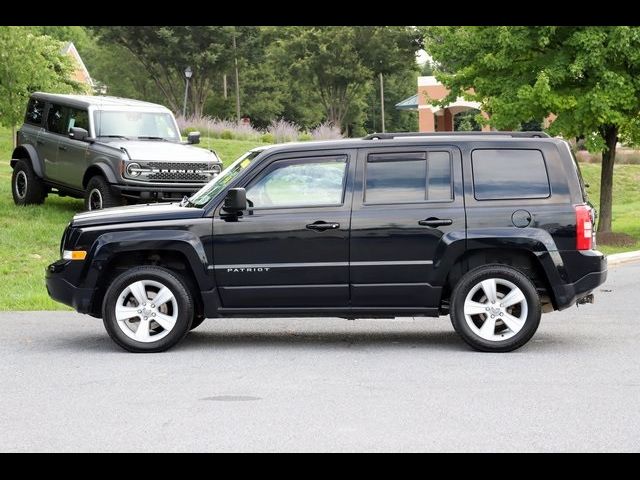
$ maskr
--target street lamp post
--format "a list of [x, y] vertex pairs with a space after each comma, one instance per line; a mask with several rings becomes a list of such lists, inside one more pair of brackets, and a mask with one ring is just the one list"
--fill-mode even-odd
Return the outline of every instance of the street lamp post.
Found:
[[186, 117], [187, 99], [188, 95], [189, 81], [193, 74], [192, 70], [191, 69], [189, 65], [184, 71], [184, 73], [186, 80], [185, 93], [184, 97], [183, 110], [183, 117], [187, 118]]

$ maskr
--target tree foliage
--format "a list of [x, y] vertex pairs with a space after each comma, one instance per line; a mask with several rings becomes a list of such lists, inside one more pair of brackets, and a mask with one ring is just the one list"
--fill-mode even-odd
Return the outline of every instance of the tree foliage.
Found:
[[351, 109], [361, 102], [366, 92], [366, 86], [370, 86], [377, 78], [378, 73], [391, 73], [408, 64], [415, 64], [415, 53], [421, 46], [419, 34], [413, 29], [406, 27], [354, 27], [282, 27], [282, 36], [275, 44], [272, 52], [279, 60], [280, 68], [287, 71], [293, 76], [309, 83], [317, 93], [324, 109], [326, 118], [337, 127], [342, 127], [345, 120]]
[[[602, 168], [599, 231], [611, 231], [612, 184], [616, 145], [619, 138], [637, 142], [640, 122], [640, 27], [528, 27], [505, 26], [501, 27], [425, 27], [427, 50], [441, 67], [436, 76], [452, 90], [447, 102], [459, 95], [482, 102], [484, 110], [491, 114], [490, 124], [500, 129], [513, 129], [530, 120], [543, 118], [552, 113], [558, 116], [548, 128], [551, 133], [571, 137], [585, 136], [589, 149], [602, 151]], [[472, 87], [476, 94], [465, 93]]]
[[186, 67], [191, 67], [193, 75], [190, 81], [189, 103], [191, 107], [190, 112], [196, 115], [202, 115], [204, 106], [212, 87], [212, 79], [221, 72], [227, 70], [232, 63], [234, 54], [232, 46], [233, 36], [239, 34], [237, 27], [211, 26], [116, 26], [94, 27], [103, 42], [119, 44], [129, 50], [140, 63], [140, 67], [151, 77], [170, 108], [176, 111], [182, 110], [186, 79], [184, 73]]
[[74, 67], [69, 58], [61, 53], [64, 44], [48, 36], [36, 34], [30, 27], [17, 27], [1, 26], [0, 31], [0, 124], [13, 128], [22, 120], [29, 95], [33, 92], [39, 90], [51, 92], [68, 93], [81, 91], [82, 87], [70, 77]]

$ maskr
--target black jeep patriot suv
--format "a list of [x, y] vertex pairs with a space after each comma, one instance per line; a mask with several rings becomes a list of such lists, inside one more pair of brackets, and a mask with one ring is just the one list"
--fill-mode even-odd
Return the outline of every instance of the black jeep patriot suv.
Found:
[[76, 215], [64, 232], [60, 248], [61, 258], [47, 268], [47, 287], [52, 298], [103, 320], [108, 333], [118, 345], [133, 352], [154, 352], [169, 349], [207, 317], [340, 316], [345, 318], [449, 315], [455, 329], [470, 346], [482, 351], [505, 352], [523, 346], [535, 333], [542, 313], [592, 301], [592, 291], [607, 279], [606, 257], [595, 249], [594, 210], [589, 206], [578, 166], [567, 143], [539, 132], [493, 132], [465, 134], [374, 134], [363, 139], [287, 144], [258, 148], [245, 154], [194, 195], [182, 202], [106, 209]]

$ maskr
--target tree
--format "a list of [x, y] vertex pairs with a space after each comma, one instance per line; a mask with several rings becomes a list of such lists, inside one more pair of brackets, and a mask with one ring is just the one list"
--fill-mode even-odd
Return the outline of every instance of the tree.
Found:
[[[491, 114], [490, 123], [500, 129], [517, 128], [523, 122], [547, 117], [551, 112], [557, 116], [549, 128], [550, 133], [571, 137], [585, 136], [588, 149], [602, 152], [601, 192], [598, 231], [611, 231], [613, 170], [618, 140], [638, 141], [640, 134], [640, 83], [640, 27], [526, 27], [507, 26], [503, 27], [428, 27], [424, 29], [426, 48], [438, 64], [447, 66], [447, 74], [440, 69], [435, 75], [452, 91], [444, 103], [460, 95], [483, 102], [484, 110]], [[471, 87], [476, 92], [472, 95], [467, 92]]]
[[233, 36], [239, 34], [241, 27], [207, 26], [165, 26], [161, 27], [149, 26], [92, 27], [97, 31], [102, 42], [119, 44], [130, 51], [144, 69], [144, 74], [151, 77], [170, 108], [177, 112], [182, 110], [184, 98], [185, 82], [184, 71], [187, 66], [191, 67], [193, 75], [190, 81], [189, 97], [192, 113], [197, 116], [202, 115], [204, 106], [212, 88], [212, 79], [228, 69], [233, 60], [233, 50], [232, 46]]
[[421, 45], [419, 32], [407, 27], [350, 27], [281, 27], [282, 37], [273, 44], [272, 54], [280, 60], [280, 68], [289, 71], [291, 75], [311, 84], [316, 92], [325, 111], [326, 119], [341, 129], [350, 109], [363, 100], [366, 94], [365, 86], [376, 80], [379, 73], [391, 73], [407, 62], [415, 63], [415, 54]]
[[12, 128], [12, 136], [15, 147], [15, 127], [23, 118], [27, 102], [31, 93], [38, 90], [61, 93], [69, 93], [81, 91], [82, 87], [70, 78], [73, 68], [70, 59], [61, 53], [64, 44], [48, 36], [34, 34], [30, 28], [24, 27], [2, 26], [0, 30], [0, 124]]

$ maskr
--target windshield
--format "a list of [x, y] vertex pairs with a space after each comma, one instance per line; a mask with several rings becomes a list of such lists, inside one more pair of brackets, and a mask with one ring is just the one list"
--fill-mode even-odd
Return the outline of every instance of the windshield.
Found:
[[174, 120], [171, 114], [167, 112], [152, 112], [118, 111], [101, 110], [94, 113], [96, 137], [132, 138], [137, 139], [155, 139], [179, 142], [181, 139], [180, 135], [176, 128]]
[[261, 152], [261, 150], [254, 150], [246, 153], [239, 158], [201, 189], [188, 199], [188, 203], [193, 206], [202, 207], [207, 204], [210, 200], [223, 190], [226, 186], [251, 164], [253, 159], [257, 157]]

